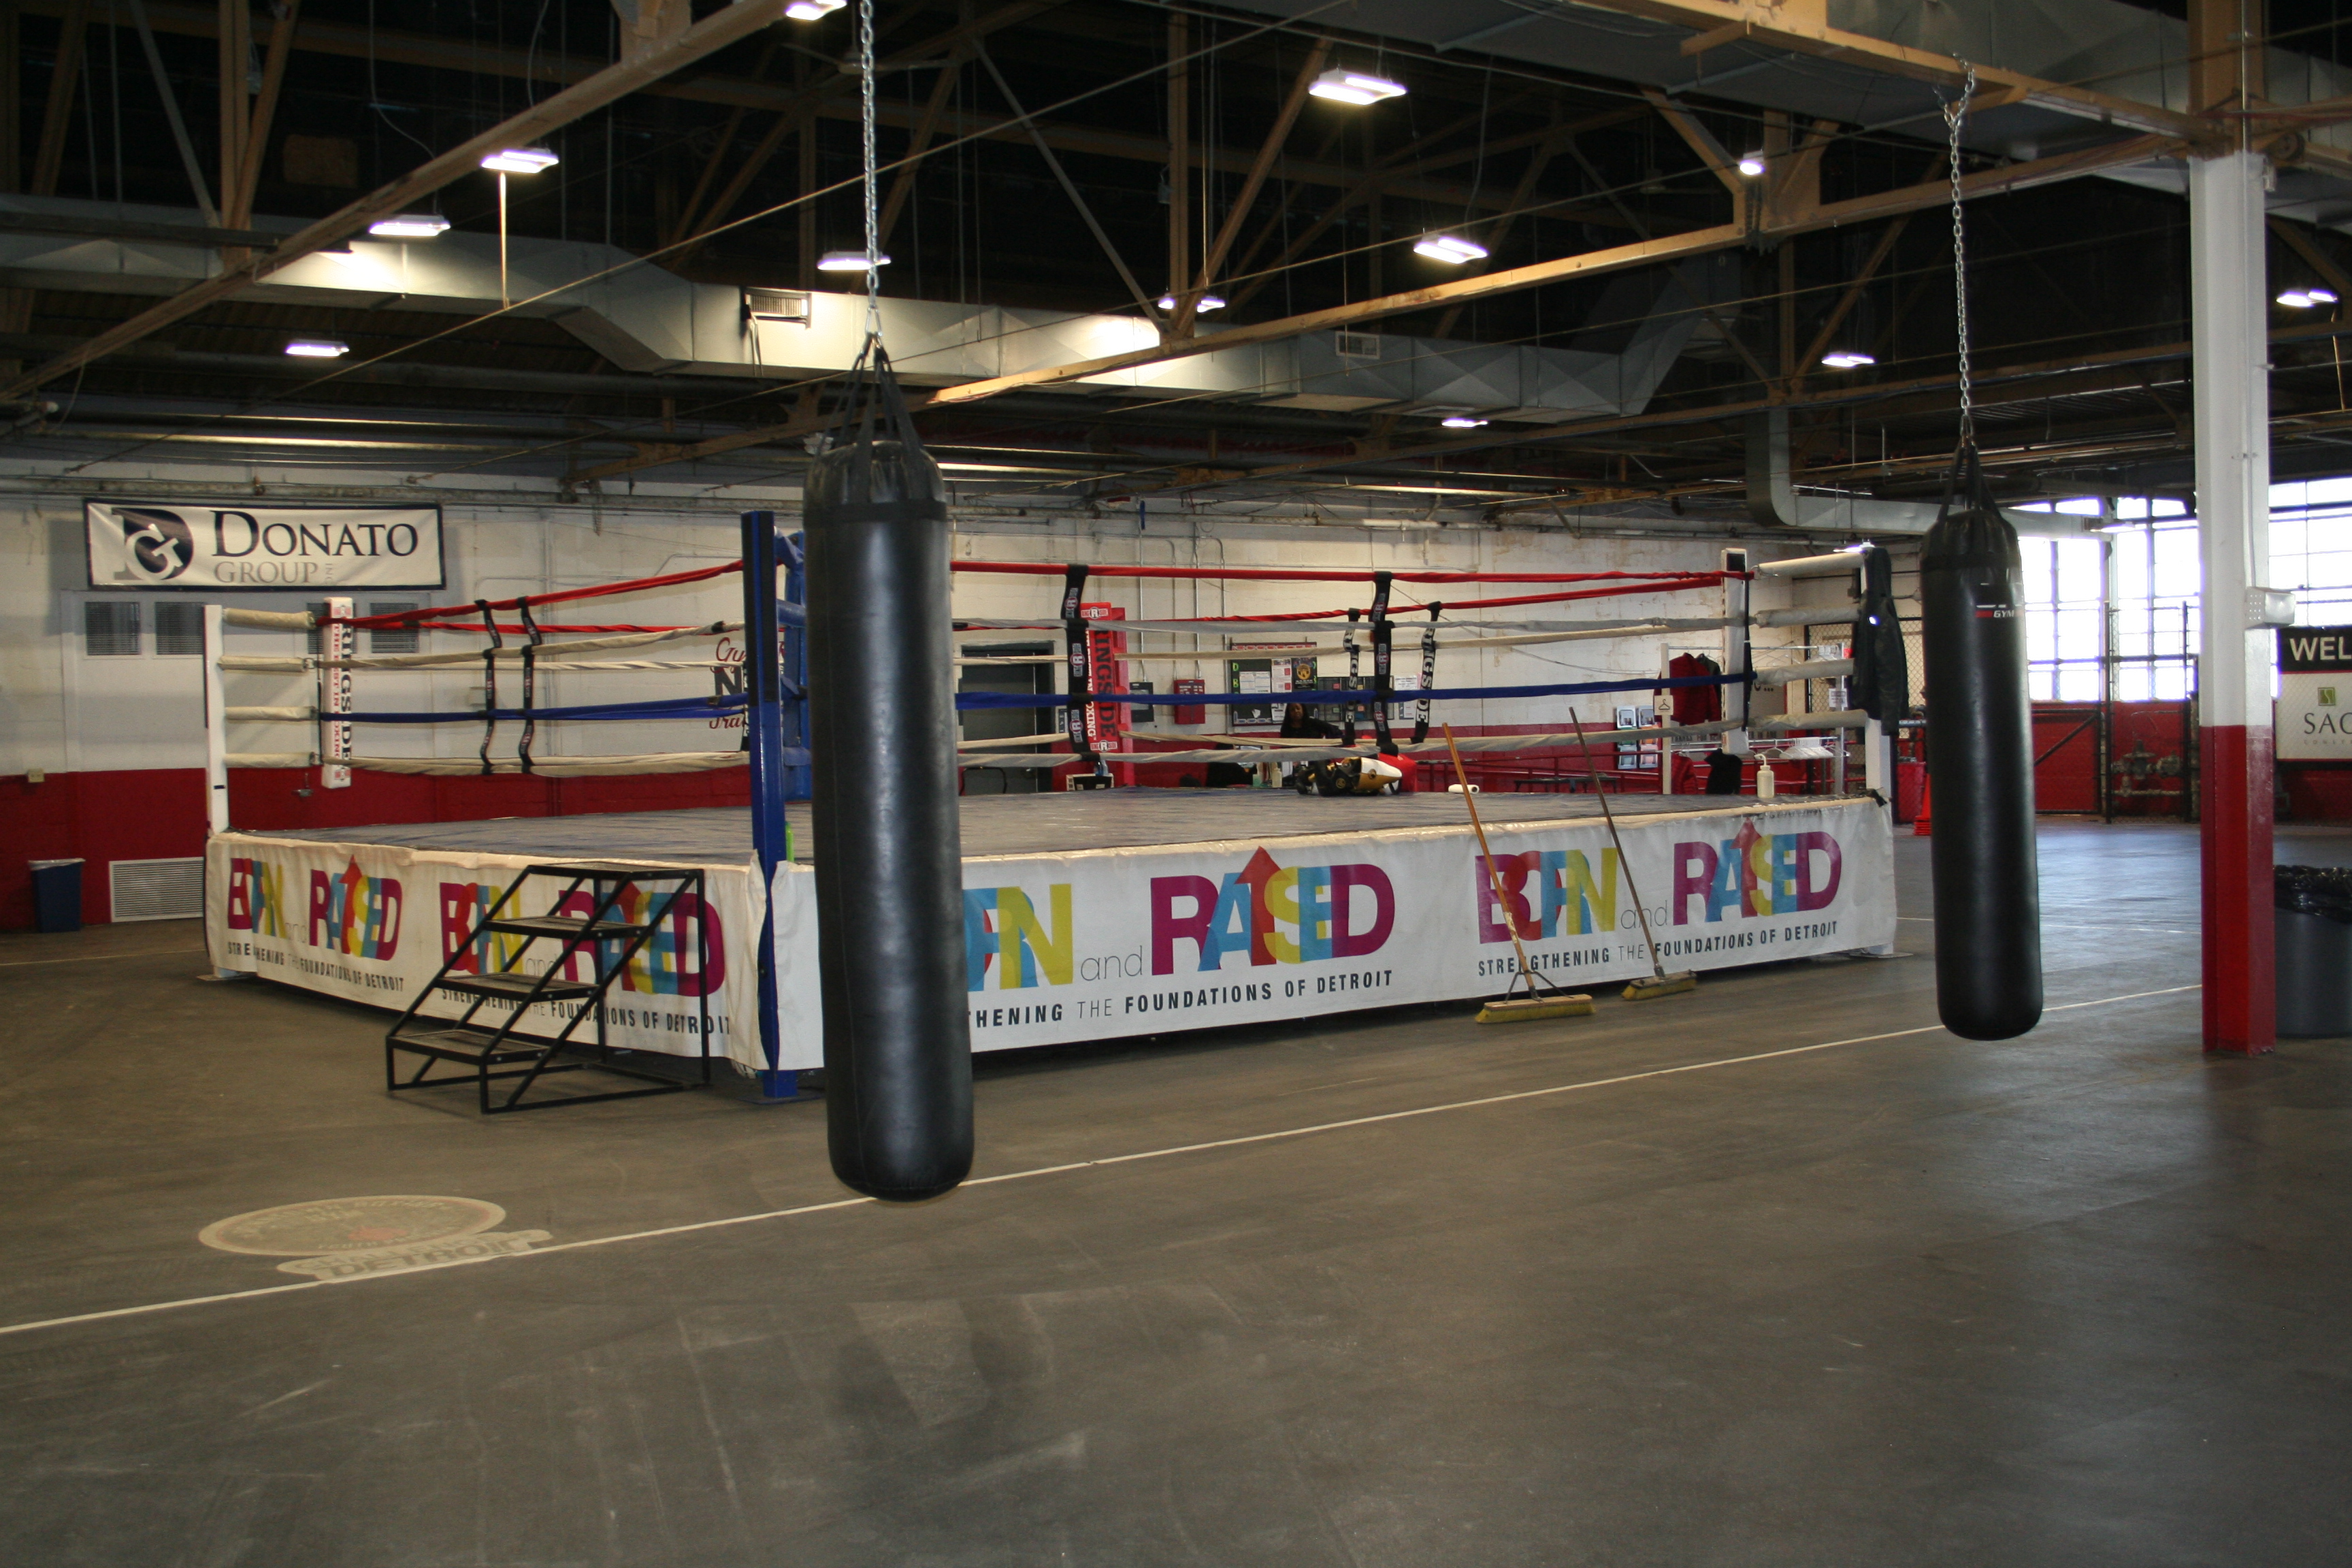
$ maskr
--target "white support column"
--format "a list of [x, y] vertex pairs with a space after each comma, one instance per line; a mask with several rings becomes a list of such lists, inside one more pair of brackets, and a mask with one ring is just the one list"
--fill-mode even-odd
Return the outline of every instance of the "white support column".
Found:
[[2254, 151], [2238, 151], [2189, 161], [2197, 505], [2204, 589], [2198, 683], [2202, 869], [2204, 1043], [2208, 1050], [2258, 1055], [2274, 1043], [2273, 922], [2271, 910], [2273, 763], [2270, 637], [2250, 613], [2249, 599], [2268, 576], [2269, 439], [2264, 194], [2265, 159]]
[[[1749, 627], [1750, 582], [1727, 579], [1723, 583], [1726, 626], [1723, 630], [1722, 671], [1727, 676], [1745, 675], [1750, 668]], [[1718, 743], [1723, 751], [1744, 757], [1748, 752], [1748, 689], [1742, 683], [1727, 683], [1719, 689], [1723, 694], [1722, 717], [1737, 726], [1725, 731]], [[1723, 554], [1723, 570], [1748, 572], [1753, 558], [1747, 550], [1726, 550]]]
[[208, 830], [215, 835], [227, 831], [230, 826], [226, 771], [225, 702], [220, 662], [224, 650], [223, 608], [215, 603], [203, 605], [203, 692], [205, 741], [205, 794]]

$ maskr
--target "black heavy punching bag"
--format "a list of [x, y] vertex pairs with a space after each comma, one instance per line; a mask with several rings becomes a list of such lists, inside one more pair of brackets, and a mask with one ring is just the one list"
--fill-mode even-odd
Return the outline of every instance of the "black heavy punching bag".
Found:
[[[807, 473], [804, 506], [813, 820], [829, 1145], [835, 1173], [849, 1187], [885, 1201], [916, 1202], [950, 1191], [970, 1172], [973, 1138], [958, 800], [949, 528], [940, 473], [919, 443], [878, 343], [872, 379], [852, 377], [864, 415], [853, 429], [848, 416]], [[877, 405], [889, 422], [876, 438]]]
[[1992, 1040], [2019, 1036], [2037, 1025], [2042, 1005], [2031, 721], [2017, 537], [1990, 495], [1972, 446], [1962, 447], [1943, 507], [1925, 542], [1921, 572], [1939, 1016], [1946, 1028], [1966, 1039]]

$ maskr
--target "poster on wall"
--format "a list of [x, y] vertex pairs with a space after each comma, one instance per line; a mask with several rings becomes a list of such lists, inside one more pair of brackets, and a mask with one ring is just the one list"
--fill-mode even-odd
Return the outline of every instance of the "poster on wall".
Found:
[[2352, 627], [2297, 627], [2280, 628], [2276, 633], [2279, 677], [2275, 718], [2276, 757], [2283, 761], [2352, 761]]
[[316, 593], [365, 588], [439, 588], [445, 585], [441, 511], [437, 506], [315, 508], [85, 500], [85, 524], [89, 587], [104, 590]]

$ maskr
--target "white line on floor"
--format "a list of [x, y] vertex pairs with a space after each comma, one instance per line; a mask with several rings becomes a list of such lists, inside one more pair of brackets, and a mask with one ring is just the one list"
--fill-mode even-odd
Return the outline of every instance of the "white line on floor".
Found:
[[42, 965], [84, 962], [119, 961], [155, 956], [202, 954], [207, 951], [203, 946], [176, 949], [136, 950], [115, 953], [80, 955], [26, 961], [0, 961], [0, 967], [38, 966]]
[[[1937, 1032], [1940, 1024], [1739, 1056], [1305, 1126], [969, 1179], [961, 1184], [969, 1188], [1357, 1128], [1440, 1113], [1513, 1102]], [[0, 1336], [207, 1305], [416, 1275], [430, 1271], [531, 1258], [870, 1205], [877, 1201], [862, 1196], [550, 1245], [524, 1252], [458, 1259], [383, 1273], [325, 1279], [127, 1307], [0, 1326]], [[2199, 990], [2201, 985], [2189, 984], [2051, 1006], [2045, 1012], [2068, 1011]]]

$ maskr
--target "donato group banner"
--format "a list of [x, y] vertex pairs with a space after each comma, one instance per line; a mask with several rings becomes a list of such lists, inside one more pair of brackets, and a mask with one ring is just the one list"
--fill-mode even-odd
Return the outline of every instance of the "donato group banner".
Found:
[[86, 543], [89, 587], [102, 589], [319, 593], [362, 588], [437, 588], [444, 585], [441, 516], [438, 507], [360, 507], [331, 509], [268, 506], [246, 507], [86, 500]]

